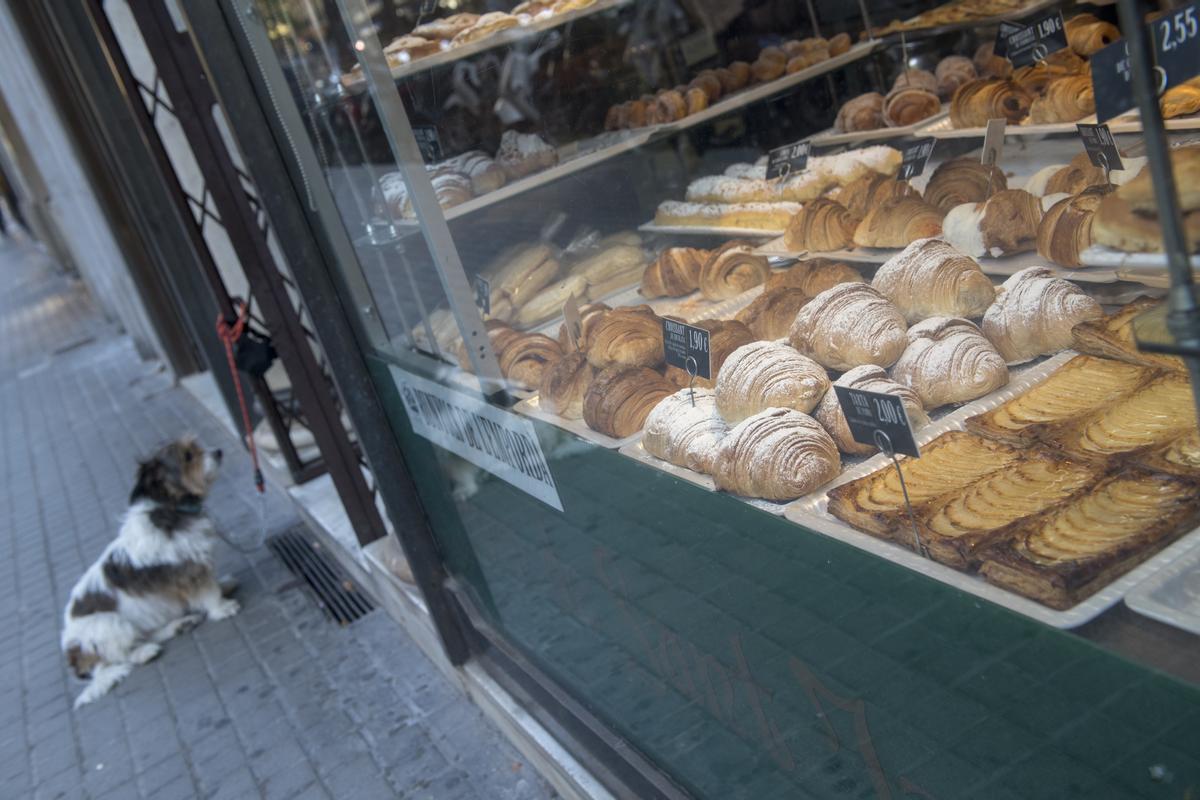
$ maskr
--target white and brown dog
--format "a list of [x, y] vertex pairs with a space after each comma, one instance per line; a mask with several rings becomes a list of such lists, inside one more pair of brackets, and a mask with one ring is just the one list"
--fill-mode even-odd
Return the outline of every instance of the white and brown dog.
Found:
[[213, 568], [214, 526], [203, 510], [203, 503], [221, 462], [221, 450], [204, 450], [194, 439], [186, 438], [163, 446], [155, 455], [140, 464], [127, 512], [117, 536], [73, 588], [65, 614], [61, 645], [75, 675], [91, 682], [75, 702], [76, 708], [103, 696], [137, 666], [159, 655], [163, 643], [201, 621], [224, 619], [238, 613], [239, 603], [224, 597]]

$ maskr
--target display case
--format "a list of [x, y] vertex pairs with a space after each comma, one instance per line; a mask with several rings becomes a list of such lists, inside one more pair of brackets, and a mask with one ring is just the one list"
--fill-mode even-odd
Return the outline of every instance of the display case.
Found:
[[[1200, 445], [1189, 347], [1139, 347], [1141, 321], [1176, 287], [1170, 341], [1184, 341], [1188, 269], [1164, 254], [1177, 232], [1196, 253], [1199, 88], [1185, 69], [1170, 76], [1149, 120], [1104, 89], [1125, 45], [1112, 8], [1054, 2], [832, 3], [570, 0], [520, 3], [257, 0], [223, 5], [261, 85], [312, 226], [345, 244], [332, 270], [437, 544], [448, 592], [478, 656], [507, 676], [594, 761], [618, 795], [718, 797], [1186, 797], [1200, 791], [1200, 603]], [[1165, 40], [1197, 54], [1191, 5], [1168, 13]], [[1179, 210], [1165, 207], [1147, 156], [1174, 167]]]

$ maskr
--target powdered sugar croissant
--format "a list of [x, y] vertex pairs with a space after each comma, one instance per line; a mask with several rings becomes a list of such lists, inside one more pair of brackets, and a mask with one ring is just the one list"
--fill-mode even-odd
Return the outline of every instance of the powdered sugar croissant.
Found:
[[909, 324], [928, 317], [941, 315], [974, 318], [981, 317], [994, 300], [995, 288], [974, 260], [942, 239], [922, 239], [914, 242], [879, 268], [871, 285], [898, 307]]
[[740, 346], [726, 359], [716, 385], [716, 402], [721, 414], [727, 421], [735, 423], [771, 407], [788, 408], [807, 413], [815, 407], [829, 388], [830, 382], [824, 368], [788, 345], [769, 341], [759, 341]]
[[933, 317], [911, 327], [908, 332], [909, 344], [891, 371], [892, 379], [914, 391], [926, 409], [933, 409], [949, 403], [961, 403], [978, 398], [1008, 384], [1008, 371], [1003, 357], [973, 323], [964, 319], [945, 317]]
[[707, 474], [712, 471], [719, 445], [729, 430], [729, 426], [717, 411], [714, 392], [708, 389], [682, 389], [659, 402], [646, 419], [642, 440], [643, 447], [654, 456], [673, 464]]
[[863, 283], [844, 283], [824, 291], [800, 310], [789, 333], [789, 343], [827, 368], [844, 371], [863, 364], [874, 364], [887, 367], [895, 362], [907, 345], [905, 319], [899, 310], [876, 290]]
[[996, 301], [983, 317], [983, 332], [1008, 363], [1021, 363], [1040, 355], [1054, 353], [1071, 346], [1073, 340], [1072, 329], [1077, 323], [1103, 318], [1103, 312], [1096, 300], [1068, 281], [1055, 277], [1047, 267], [1029, 267], [1011, 276], [1000, 288]]
[[[920, 400], [913, 390], [890, 379], [884, 369], [874, 365], [862, 365], [843, 374], [833, 385], [842, 386], [900, 397], [912, 429], [916, 431], [928, 424], [929, 420]], [[842, 452], [848, 455], [868, 455], [877, 451], [876, 445], [859, 443], [853, 438], [835, 390], [831, 388], [822, 399], [813, 415], [832, 437]]]
[[837, 447], [826, 431], [810, 416], [793, 410], [771, 408], [744, 420], [732, 429], [722, 442], [717, 456], [713, 477], [718, 488], [739, 495], [778, 501], [793, 500], [811, 492], [836, 477], [840, 471], [840, 458]]

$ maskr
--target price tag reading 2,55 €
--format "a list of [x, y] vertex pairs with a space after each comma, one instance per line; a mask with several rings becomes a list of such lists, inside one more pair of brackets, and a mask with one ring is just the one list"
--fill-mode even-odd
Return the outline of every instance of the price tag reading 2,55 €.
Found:
[[908, 180], [922, 174], [933, 151], [936, 141], [932, 138], [923, 138], [915, 141], [904, 148], [902, 152], [902, 163], [897, 176], [897, 180]]
[[880, 447], [881, 439], [892, 452], [920, 458], [920, 454], [906, 411], [900, 398], [892, 395], [867, 391], [834, 385], [838, 400], [854, 440], [862, 444]]
[[1007, 35], [1006, 55], [1017, 69], [1046, 59], [1050, 54], [1066, 48], [1068, 44], [1062, 15], [1059, 10], [1037, 19], [1029, 25]]
[[474, 289], [475, 303], [482, 313], [487, 314], [491, 314], [490, 303], [490, 284], [488, 280], [481, 276], [477, 276], [474, 281], [473, 287]]
[[1180, 84], [1200, 74], [1200, 3], [1194, 2], [1168, 13], [1150, 23], [1155, 58], [1158, 70], [1158, 88], [1160, 92]]
[[803, 172], [806, 168], [812, 145], [806, 141], [802, 141], [771, 150], [768, 155], [768, 162], [766, 176], [768, 180], [785, 177]]
[[663, 318], [663, 331], [664, 353], [667, 364], [683, 369], [700, 378], [711, 379], [710, 356], [710, 335], [708, 330], [670, 319]]

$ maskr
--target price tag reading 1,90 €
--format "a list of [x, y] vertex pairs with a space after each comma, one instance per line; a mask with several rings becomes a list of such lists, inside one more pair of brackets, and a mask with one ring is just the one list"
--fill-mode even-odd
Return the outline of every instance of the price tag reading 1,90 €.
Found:
[[1180, 84], [1200, 74], [1200, 2], [1193, 2], [1179, 9], [1167, 13], [1149, 24], [1157, 69], [1158, 88], [1160, 92]]
[[712, 377], [710, 368], [709, 331], [674, 320], [663, 318], [663, 335], [665, 360], [670, 365], [683, 369], [700, 378], [708, 379]]
[[852, 436], [856, 442], [877, 447], [891, 453], [921, 457], [906, 411], [900, 397], [834, 385], [838, 400]]
[[897, 180], [907, 180], [920, 175], [924, 172], [927, 163], [932, 154], [936, 141], [932, 138], [924, 138], [907, 145], [902, 152], [902, 163], [897, 176]]
[[1006, 54], [1015, 67], [1020, 68], [1046, 59], [1050, 54], [1066, 48], [1068, 44], [1062, 15], [1060, 10], [1034, 20], [1030, 25], [1007, 35]]
[[768, 155], [768, 162], [766, 176], [768, 180], [785, 177], [803, 172], [806, 168], [811, 148], [811, 144], [805, 140], [771, 150]]
[[1120, 155], [1108, 126], [1103, 124], [1094, 125], [1081, 123], [1076, 126], [1090, 161], [1094, 166], [1101, 167], [1110, 172], [1124, 168]]
[[488, 280], [482, 276], [477, 276], [474, 281], [473, 287], [474, 289], [475, 303], [480, 310], [485, 314], [491, 314], [490, 303], [490, 284]]
[[1018, 23], [1007, 21], [1000, 22], [996, 38], [993, 47], [993, 54], [997, 57], [1005, 57], [1007, 52], [1008, 42], [1008, 37], [1017, 32], [1024, 29], [1024, 26]]

